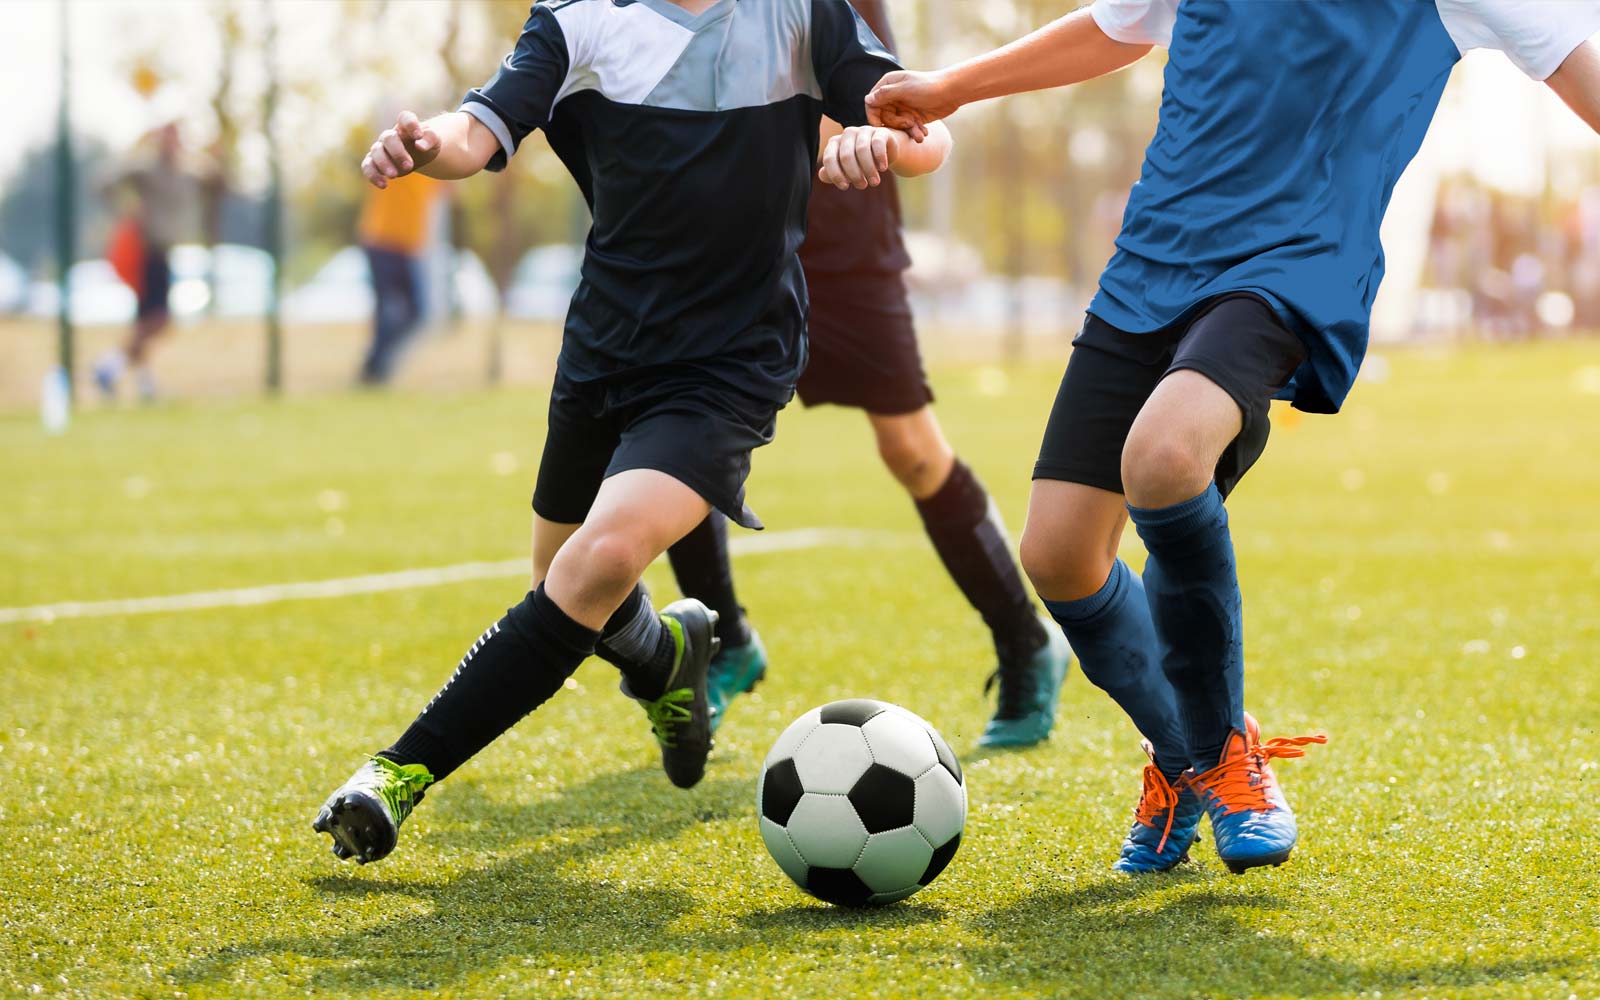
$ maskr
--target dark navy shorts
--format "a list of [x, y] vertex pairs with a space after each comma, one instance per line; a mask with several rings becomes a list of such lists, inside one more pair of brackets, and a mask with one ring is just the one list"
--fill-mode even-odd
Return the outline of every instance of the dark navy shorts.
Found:
[[747, 528], [760, 529], [763, 523], [745, 503], [745, 483], [750, 471], [752, 450], [771, 442], [781, 404], [745, 393], [692, 366], [660, 366], [615, 377], [579, 382], [557, 371], [550, 399], [548, 429], [532, 502], [537, 515], [555, 523], [574, 524], [584, 521], [605, 478], [630, 469], [652, 469], [678, 479], [735, 522]]
[[1122, 494], [1121, 455], [1135, 418], [1162, 379], [1176, 370], [1196, 370], [1225, 390], [1241, 408], [1243, 430], [1219, 459], [1214, 480], [1225, 497], [1263, 453], [1270, 429], [1270, 401], [1283, 389], [1307, 355], [1303, 344], [1265, 300], [1247, 293], [1218, 296], [1188, 318], [1157, 331], [1135, 335], [1115, 328], [1091, 314], [1078, 334], [1045, 431], [1033, 478], [1074, 482]]
[[916, 412], [933, 401], [933, 394], [924, 371], [903, 275], [897, 272], [871, 272], [847, 276], [808, 274], [810, 309], [808, 327], [810, 358], [796, 388], [803, 405], [839, 404], [882, 415], [901, 415]]

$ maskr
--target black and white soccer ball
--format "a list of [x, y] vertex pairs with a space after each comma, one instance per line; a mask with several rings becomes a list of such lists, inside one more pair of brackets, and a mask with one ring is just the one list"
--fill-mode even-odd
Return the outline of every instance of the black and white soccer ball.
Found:
[[782, 733], [764, 763], [757, 791], [761, 835], [774, 860], [803, 890], [829, 903], [856, 906], [884, 904], [904, 899], [930, 884], [948, 865], [959, 845], [966, 815], [966, 792], [959, 762], [939, 733], [918, 716], [897, 706], [865, 698], [834, 702], [803, 714]]

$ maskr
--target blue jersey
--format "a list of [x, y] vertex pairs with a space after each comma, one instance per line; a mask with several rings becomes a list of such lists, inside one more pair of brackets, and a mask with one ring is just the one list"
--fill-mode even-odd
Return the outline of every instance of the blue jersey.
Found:
[[582, 382], [649, 368], [690, 364], [751, 395], [786, 403], [805, 363], [806, 288], [798, 256], [817, 157], [821, 115], [848, 125], [865, 125], [864, 96], [897, 64], [844, 0], [720, 0], [697, 16], [667, 0], [545, 0], [534, 5], [515, 48], [486, 85], [469, 93], [461, 109], [485, 123], [503, 147], [488, 166], [498, 170], [529, 133], [541, 128], [587, 199], [593, 219], [577, 289], [569, 309], [558, 366], [569, 379]]
[[1159, 123], [1128, 204], [1122, 229], [1089, 311], [1111, 325], [1132, 332], [1150, 332], [1182, 319], [1216, 294], [1251, 291], [1270, 301], [1305, 342], [1309, 357], [1285, 394], [1302, 410], [1334, 412], [1346, 397], [1366, 350], [1372, 304], [1385, 268], [1378, 230], [1396, 181], [1419, 148], [1455, 62], [1470, 47], [1501, 48], [1534, 79], [1546, 79], [1600, 24], [1600, 3], [1582, 0], [1095, 0], [1091, 13], [1106, 35], [1124, 42], [1164, 45], [1169, 49]]

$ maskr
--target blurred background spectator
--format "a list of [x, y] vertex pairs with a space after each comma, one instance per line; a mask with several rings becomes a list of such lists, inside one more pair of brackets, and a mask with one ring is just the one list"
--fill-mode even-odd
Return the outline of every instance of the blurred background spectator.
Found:
[[156, 397], [157, 387], [146, 358], [153, 342], [170, 324], [169, 296], [172, 282], [169, 256], [173, 248], [191, 231], [197, 208], [199, 186], [194, 175], [180, 162], [183, 153], [178, 124], [167, 122], [149, 135], [126, 165], [106, 180], [102, 191], [120, 220], [111, 240], [113, 269], [135, 294], [135, 313], [128, 337], [122, 345], [103, 354], [94, 366], [95, 381], [104, 395], [113, 396], [124, 370], [133, 368], [141, 397], [148, 401]]
[[358, 377], [364, 385], [379, 385], [389, 381], [408, 339], [417, 331], [426, 316], [428, 296], [425, 253], [429, 247], [436, 207], [447, 185], [419, 173], [395, 180], [384, 189], [368, 188], [358, 226], [360, 244], [367, 257], [374, 293], [373, 336]]

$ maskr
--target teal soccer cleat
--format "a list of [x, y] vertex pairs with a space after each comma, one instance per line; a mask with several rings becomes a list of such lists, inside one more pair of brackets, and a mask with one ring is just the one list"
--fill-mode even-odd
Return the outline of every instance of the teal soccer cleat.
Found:
[[764, 678], [768, 664], [768, 656], [759, 636], [752, 628], [749, 642], [742, 645], [722, 648], [710, 665], [707, 684], [709, 702], [712, 710], [711, 725], [713, 733], [723, 721], [728, 706], [736, 696], [750, 691]]
[[1188, 860], [1188, 851], [1198, 838], [1198, 828], [1205, 809], [1198, 796], [1182, 780], [1174, 787], [1155, 764], [1153, 746], [1147, 741], [1142, 741], [1142, 747], [1150, 760], [1143, 770], [1143, 788], [1135, 812], [1135, 823], [1123, 843], [1120, 857], [1112, 866], [1114, 870], [1130, 874], [1143, 874], [1167, 871]]
[[1328, 742], [1325, 734], [1277, 739], [1261, 744], [1256, 719], [1246, 714], [1246, 732], [1233, 731], [1216, 766], [1202, 773], [1186, 772], [1183, 782], [1199, 796], [1210, 818], [1219, 857], [1234, 875], [1255, 867], [1282, 865], [1289, 857], [1299, 837], [1296, 822], [1268, 761], [1277, 758], [1304, 757], [1306, 744]]
[[1059, 695], [1071, 662], [1071, 651], [1058, 626], [1048, 622], [1046, 644], [1025, 660], [1010, 664], [1003, 662], [987, 681], [985, 691], [998, 687], [997, 709], [977, 742], [980, 747], [1024, 747], [1034, 745], [1047, 739], [1053, 727]]

